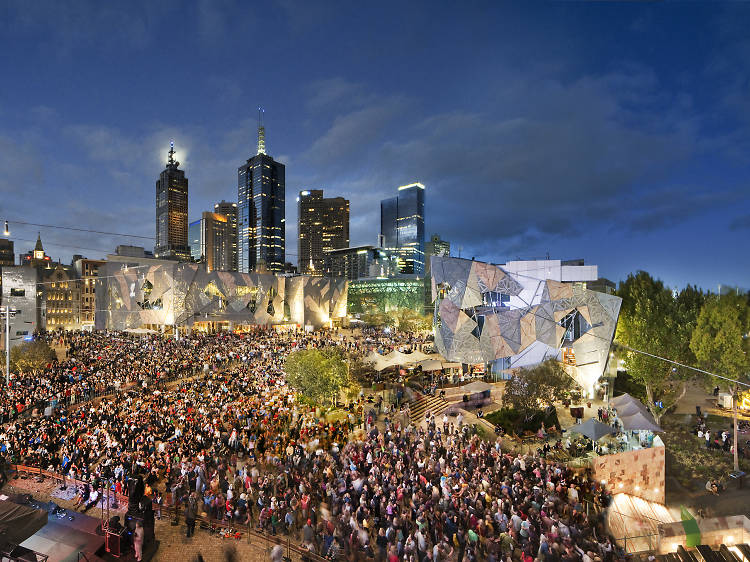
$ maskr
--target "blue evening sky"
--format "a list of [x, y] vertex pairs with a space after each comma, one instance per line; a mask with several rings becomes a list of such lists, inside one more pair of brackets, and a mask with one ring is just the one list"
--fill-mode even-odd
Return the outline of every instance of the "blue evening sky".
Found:
[[[296, 192], [321, 187], [328, 196], [344, 195], [351, 200], [351, 244], [376, 243], [379, 226], [379, 199], [394, 195], [397, 186], [417, 180], [426, 184], [426, 230], [452, 242], [453, 254], [496, 262], [531, 257], [581, 258], [599, 266], [600, 274], [616, 281], [641, 268], [676, 286], [692, 283], [716, 290], [718, 283], [750, 287], [750, 192], [750, 3], [535, 2], [322, 2], [283, 0], [254, 3], [229, 0], [120, 2], [0, 1], [0, 218], [153, 236], [155, 184], [172, 138], [190, 181], [190, 220], [222, 199], [237, 200], [236, 168], [255, 152], [257, 105], [264, 106], [268, 152], [287, 166], [287, 259], [296, 263]], [[53, 257], [68, 260], [73, 252], [99, 258], [127, 239], [42, 229], [46, 249]], [[38, 228], [13, 226], [17, 254], [32, 248]]]

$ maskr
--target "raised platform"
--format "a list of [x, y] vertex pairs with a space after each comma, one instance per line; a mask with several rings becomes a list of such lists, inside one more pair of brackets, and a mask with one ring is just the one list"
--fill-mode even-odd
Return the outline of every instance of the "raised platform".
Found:
[[624, 493], [614, 494], [607, 512], [607, 523], [610, 534], [615, 537], [616, 541], [629, 554], [657, 550], [659, 542], [659, 530], [661, 525], [680, 521], [680, 514], [675, 510], [669, 508], [662, 504], [644, 499]]

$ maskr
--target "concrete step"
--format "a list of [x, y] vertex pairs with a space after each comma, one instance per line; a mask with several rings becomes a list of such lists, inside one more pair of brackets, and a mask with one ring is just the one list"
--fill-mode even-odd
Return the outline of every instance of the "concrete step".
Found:
[[436, 414], [442, 412], [448, 404], [444, 399], [439, 396], [422, 396], [418, 399], [410, 402], [410, 419], [412, 423], [417, 424], [423, 420], [425, 412], [429, 411]]

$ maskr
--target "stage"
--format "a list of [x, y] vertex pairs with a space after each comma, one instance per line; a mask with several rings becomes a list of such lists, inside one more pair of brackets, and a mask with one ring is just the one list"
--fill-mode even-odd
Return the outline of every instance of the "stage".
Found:
[[[33, 535], [21, 543], [21, 546], [48, 556], [48, 562], [78, 562], [80, 552], [84, 553], [90, 562], [117, 560], [125, 562], [135, 559], [132, 547], [122, 556], [116, 557], [105, 551], [105, 539], [100, 529], [101, 519], [95, 516], [99, 512], [99, 508], [94, 508], [89, 511], [90, 515], [68, 509], [63, 512], [56, 513], [50, 510], [47, 524]], [[158, 547], [158, 540], [144, 547], [143, 560], [148, 561], [153, 557]], [[46, 508], [47, 504], [32, 499], [29, 505], [39, 508]], [[72, 522], [68, 517], [73, 517]]]
[[[79, 552], [94, 553], [104, 546], [104, 536], [95, 532], [100, 525], [100, 519], [70, 510], [65, 510], [66, 515], [63, 519], [50, 512], [47, 524], [40, 530], [21, 544], [22, 546], [49, 556], [49, 562], [77, 561]], [[74, 520], [70, 521], [67, 516], [73, 516]]]

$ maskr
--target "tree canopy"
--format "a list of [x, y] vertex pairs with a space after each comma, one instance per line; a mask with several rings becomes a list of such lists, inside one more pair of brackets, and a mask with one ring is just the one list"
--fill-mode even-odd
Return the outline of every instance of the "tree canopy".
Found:
[[346, 352], [337, 347], [319, 348], [299, 350], [291, 353], [287, 356], [285, 363], [285, 371], [288, 384], [309, 400], [316, 404], [327, 405], [333, 403], [341, 391], [352, 385], [348, 367]]
[[[628, 347], [688, 364], [694, 363], [695, 359], [690, 344], [692, 333], [698, 321], [698, 315], [706, 298], [704, 293], [692, 286], [688, 286], [676, 295], [659, 280], [655, 279], [645, 272], [640, 271], [620, 283], [618, 294], [623, 300], [618, 323], [616, 338], [618, 342]], [[629, 375], [644, 388], [647, 406], [657, 422], [666, 410], [678, 401], [685, 393], [687, 380], [694, 376], [695, 372], [637, 352], [626, 350], [624, 360]]]
[[714, 294], [706, 302], [701, 311], [689, 345], [701, 366], [707, 370], [735, 379], [747, 379], [750, 375], [750, 324], [750, 304], [746, 295], [729, 294], [720, 296]]
[[386, 312], [372, 310], [363, 315], [362, 319], [367, 325], [378, 327], [388, 327], [397, 329], [401, 331], [414, 331], [429, 330], [432, 325], [432, 320], [431, 316], [419, 313], [410, 308], [399, 308], [390, 310]]
[[11, 349], [10, 359], [11, 361], [11, 371], [28, 373], [45, 368], [47, 364], [56, 359], [55, 353], [46, 342], [39, 340], [32, 340], [34, 341], [20, 343]]
[[503, 397], [503, 403], [521, 412], [535, 413], [542, 409], [552, 405], [556, 401], [565, 398], [575, 383], [558, 361], [548, 360], [531, 368], [523, 369], [519, 374], [514, 376], [506, 385]]

